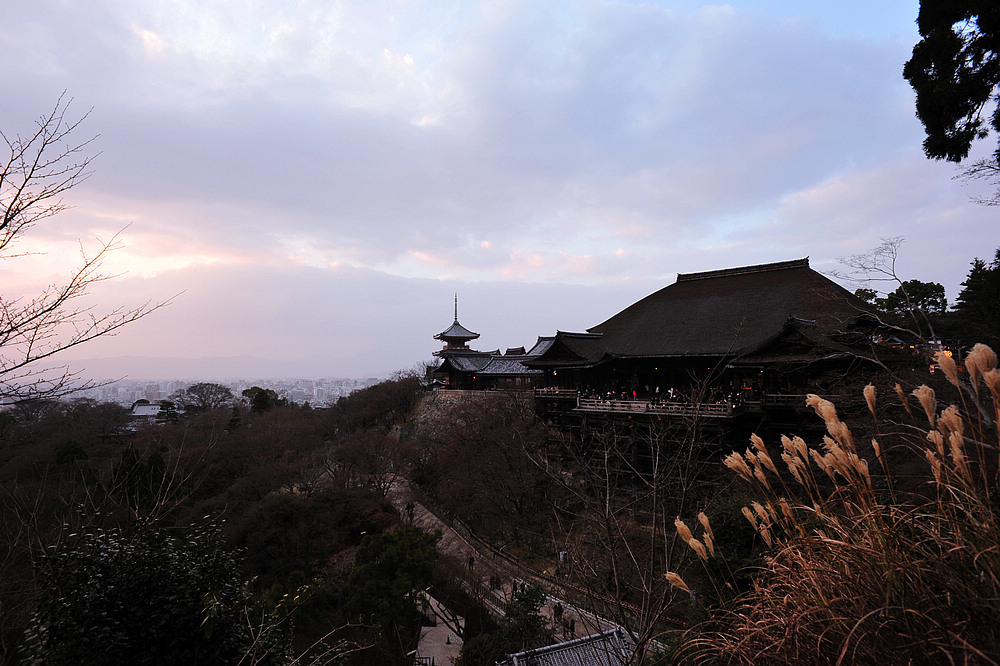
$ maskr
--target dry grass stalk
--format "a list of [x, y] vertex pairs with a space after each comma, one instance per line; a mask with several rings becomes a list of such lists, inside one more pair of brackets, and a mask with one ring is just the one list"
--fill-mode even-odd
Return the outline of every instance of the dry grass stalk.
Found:
[[[826, 422], [823, 453], [783, 435], [781, 458], [805, 495], [797, 502], [781, 497], [763, 482], [755, 486], [765, 497], [741, 510], [769, 549], [765, 569], [750, 593], [714, 620], [726, 626], [690, 640], [686, 656], [698, 663], [882, 663], [1000, 663], [1000, 551], [1000, 510], [993, 498], [1000, 476], [986, 474], [984, 427], [978, 421], [978, 407], [965, 413], [953, 405], [936, 414], [936, 396], [924, 385], [913, 391], [929, 422], [919, 438], [893, 441], [893, 446], [908, 444], [929, 465], [931, 493], [923, 485], [908, 493], [899, 493], [878, 439], [871, 444], [893, 492], [886, 498], [873, 492], [867, 463], [852, 446], [849, 429], [837, 417], [833, 405], [811, 395], [809, 403]], [[995, 413], [1000, 414], [1000, 377], [992, 349], [977, 345], [969, 376], [989, 386]], [[755, 439], [746, 457], [737, 455], [744, 480], [755, 482], [746, 458], [765, 467], [770, 456], [763, 442]], [[812, 463], [827, 475], [836, 487], [822, 495], [809, 481]], [[953, 385], [963, 386], [948, 360], [939, 354], [938, 364]], [[874, 392], [865, 389], [865, 399], [874, 415]], [[907, 396], [897, 384], [897, 393], [905, 406]], [[977, 477], [972, 470], [978, 466], [984, 472]]]
[[872, 438], [871, 442], [875, 454], [877, 459], [882, 467], [884, 472], [887, 471], [887, 468], [884, 460], [882, 456], [882, 452], [881, 447], [877, 439]]
[[697, 517], [700, 523], [705, 531], [710, 537], [714, 539], [714, 532], [713, 532], [707, 515], [703, 512], [699, 512]]
[[876, 402], [876, 388], [871, 384], [869, 384], [864, 387], [863, 393], [869, 409], [874, 417], [876, 414], [875, 410]]
[[959, 382], [956, 363], [952, 357], [944, 352], [940, 351], [935, 353], [935, 361], [939, 368], [943, 371], [949, 382], [953, 384], [955, 387], [959, 387]]
[[931, 427], [935, 426], [936, 406], [937, 404], [934, 390], [925, 385], [922, 385], [912, 391], [912, 394], [917, 398], [924, 410]]
[[904, 391], [899, 383], [896, 383], [894, 388], [903, 406], [909, 415], [912, 417], [912, 412], [908, 403], [907, 397]]
[[679, 518], [679, 517], [675, 519], [675, 527], [682, 540], [686, 542], [690, 542], [692, 540], [693, 536], [690, 530], [684, 522]]
[[690, 594], [690, 589], [678, 573], [668, 571], [664, 575], [665, 578], [670, 585], [674, 587], [682, 590]]

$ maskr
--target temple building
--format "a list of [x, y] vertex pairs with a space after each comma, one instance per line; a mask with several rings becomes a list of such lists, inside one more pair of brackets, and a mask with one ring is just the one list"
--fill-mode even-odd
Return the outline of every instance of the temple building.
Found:
[[757, 400], [762, 392], [793, 392], [820, 379], [828, 371], [840, 372], [864, 355], [870, 355], [872, 336], [878, 325], [869, 305], [810, 267], [807, 259], [679, 275], [675, 283], [650, 295], [583, 333], [558, 332], [548, 350], [525, 364], [546, 373], [545, 386], [650, 397], [668, 390], [689, 392], [692, 384], [708, 381], [734, 392]]
[[451, 326], [433, 337], [445, 343], [444, 347], [433, 354], [442, 359], [441, 363], [431, 371], [432, 378], [437, 385], [445, 388], [467, 390], [531, 390], [543, 376], [543, 371], [526, 367], [522, 362], [536, 357], [540, 352], [537, 345], [528, 353], [523, 347], [509, 348], [501, 354], [499, 349], [485, 352], [472, 349], [468, 346], [469, 342], [479, 338], [479, 333], [472, 332], [459, 323], [456, 293], [454, 321]]
[[508, 349], [506, 353], [473, 351], [466, 343], [479, 336], [459, 325], [457, 315], [451, 327], [434, 338], [445, 341], [445, 348], [435, 354], [443, 359], [434, 376], [449, 387], [465, 389], [534, 388], [542, 412], [618, 411], [682, 414], [691, 403], [728, 417], [741, 409], [761, 410], [768, 404], [799, 403], [806, 392], [833, 392], [858, 369], [871, 367], [874, 357], [892, 351], [878, 345], [882, 332], [880, 320], [870, 305], [811, 268], [805, 259], [678, 275], [676, 282], [642, 299], [603, 322], [581, 332], [558, 331], [553, 337], [540, 337], [531, 350]]

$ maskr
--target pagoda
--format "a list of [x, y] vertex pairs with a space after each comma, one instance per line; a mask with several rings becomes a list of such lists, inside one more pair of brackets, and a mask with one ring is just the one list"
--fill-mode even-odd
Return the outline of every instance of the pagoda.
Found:
[[443, 388], [467, 390], [493, 390], [497, 389], [520, 390], [529, 390], [545, 375], [541, 369], [530, 369], [522, 365], [524, 361], [539, 356], [542, 348], [537, 346], [527, 353], [523, 346], [510, 348], [504, 353], [497, 349], [490, 351], [480, 351], [469, 348], [468, 343], [480, 337], [480, 334], [469, 330], [458, 322], [457, 293], [455, 299], [455, 314], [453, 325], [433, 338], [444, 342], [444, 348], [433, 353], [442, 360], [438, 366], [429, 368], [428, 377]]
[[444, 352], [462, 350], [471, 351], [468, 345], [469, 341], [479, 338], [480, 334], [469, 330], [460, 324], [458, 320], [457, 303], [457, 293], [455, 296], [455, 315], [453, 324], [444, 331], [434, 336], [435, 339], [442, 341], [446, 344], [441, 350], [433, 354], [437, 356], [443, 356]]

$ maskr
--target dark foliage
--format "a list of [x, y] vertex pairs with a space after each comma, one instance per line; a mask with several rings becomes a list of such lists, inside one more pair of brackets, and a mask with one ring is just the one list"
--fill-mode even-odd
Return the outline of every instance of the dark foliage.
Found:
[[503, 660], [507, 655], [533, 648], [541, 647], [551, 642], [552, 638], [546, 627], [546, 620], [541, 614], [541, 609], [547, 599], [544, 590], [536, 586], [530, 586], [517, 592], [507, 607], [505, 616], [494, 631], [480, 633], [465, 643], [462, 650], [462, 663], [466, 666], [491, 666]]
[[961, 334], [967, 346], [980, 341], [996, 346], [1000, 341], [1000, 249], [998, 249], [991, 263], [978, 258], [973, 260], [968, 276], [962, 284], [963, 288], [956, 301], [955, 310], [961, 322]]
[[[65, 550], [69, 534], [115, 535], [116, 544], [129, 543], [140, 524], [146, 530], [171, 530], [219, 517], [221, 533], [243, 553], [238, 563], [238, 583], [260, 603], [259, 614], [280, 606], [295, 619], [295, 646], [300, 653], [343, 621], [339, 611], [340, 589], [346, 582], [354, 550], [364, 534], [383, 533], [399, 520], [381, 496], [358, 484], [331, 485], [323, 479], [331, 445], [327, 411], [278, 406], [256, 413], [247, 406], [187, 413], [174, 422], [140, 425], [129, 422], [127, 409], [83, 399], [70, 402], [30, 401], [0, 411], [0, 629], [0, 664], [12, 663], [43, 589], [39, 559]], [[370, 410], [369, 417], [387, 423], [405, 419], [398, 402], [386, 401], [391, 417]], [[340, 638], [334, 636], [316, 645], [336, 644]]]
[[[431, 585], [437, 553], [435, 545], [440, 535], [427, 533], [409, 525], [403, 525], [390, 532], [365, 536], [357, 552], [354, 568], [343, 591], [341, 608], [347, 618], [373, 628], [380, 639], [378, 645], [368, 652], [380, 651], [382, 656], [380, 660], [398, 664], [405, 654], [414, 648], [419, 637], [421, 591]], [[369, 653], [367, 664], [376, 657]]]
[[242, 396], [246, 399], [254, 413], [263, 413], [275, 407], [287, 405], [287, 400], [279, 397], [276, 391], [255, 386], [242, 391]]
[[45, 558], [40, 564], [40, 584], [44, 590], [28, 630], [24, 652], [26, 664], [208, 664], [237, 664], [246, 654], [254, 654], [256, 664], [280, 664], [283, 659], [283, 642], [277, 632], [255, 646], [254, 628], [246, 623], [249, 602], [238, 565], [218, 529], [207, 527], [174, 537], [161, 530], [142, 531], [130, 537], [116, 531], [93, 533]]
[[232, 405], [236, 399], [231, 389], [225, 386], [215, 383], [201, 382], [192, 385], [176, 393], [172, 399], [182, 405], [188, 411], [208, 411]]
[[328, 410], [329, 431], [334, 434], [347, 435], [359, 429], [378, 429], [384, 432], [407, 417], [413, 409], [422, 393], [419, 379], [414, 376], [405, 375], [398, 378], [381, 382], [338, 399], [337, 403]]
[[[917, 23], [921, 37], [902, 73], [916, 91], [916, 111], [927, 132], [923, 148], [929, 157], [959, 162], [967, 157], [974, 141], [985, 138], [991, 130], [1000, 130], [1000, 111], [995, 107], [997, 86], [1000, 81], [1000, 42], [1000, 9], [993, 0], [921, 0]], [[989, 118], [984, 118], [984, 110], [990, 105], [994, 105]], [[1000, 164], [1000, 148], [994, 155], [994, 161]]]

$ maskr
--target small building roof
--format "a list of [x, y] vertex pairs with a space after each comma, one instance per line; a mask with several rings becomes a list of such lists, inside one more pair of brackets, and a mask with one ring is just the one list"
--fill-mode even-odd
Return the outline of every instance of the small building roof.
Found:
[[618, 666], [629, 663], [631, 651], [630, 644], [622, 629], [618, 627], [607, 631], [571, 640], [545, 647], [509, 655], [505, 661], [501, 662], [501, 666]]
[[461, 353], [451, 352], [442, 353], [444, 360], [438, 368], [438, 370], [447, 370], [449, 367], [461, 372], [480, 372], [490, 361], [493, 355], [481, 352]]
[[482, 375], [518, 375], [541, 374], [541, 370], [527, 368], [523, 363], [524, 357], [491, 356], [487, 364], [477, 371]]
[[148, 404], [137, 404], [133, 406], [131, 413], [132, 417], [153, 417], [159, 414], [161, 410], [161, 405], [158, 403], [152, 403]]

